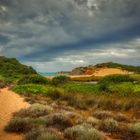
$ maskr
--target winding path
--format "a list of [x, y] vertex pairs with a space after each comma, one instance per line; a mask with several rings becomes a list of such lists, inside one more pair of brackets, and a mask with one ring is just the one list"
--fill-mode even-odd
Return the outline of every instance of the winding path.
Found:
[[13, 113], [18, 111], [23, 108], [26, 108], [30, 106], [27, 102], [25, 102], [23, 98], [13, 92], [9, 90], [7, 89], [9, 88], [4, 88], [0, 90], [0, 140], [20, 140], [23, 138], [19, 135], [15, 134], [7, 133], [3, 130], [5, 126], [12, 117], [12, 115]]

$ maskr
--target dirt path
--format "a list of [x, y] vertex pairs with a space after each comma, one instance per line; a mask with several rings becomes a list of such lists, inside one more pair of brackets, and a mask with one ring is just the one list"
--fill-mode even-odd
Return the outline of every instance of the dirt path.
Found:
[[24, 102], [23, 98], [13, 92], [8, 90], [8, 88], [5, 88], [0, 90], [0, 140], [21, 140], [22, 138], [21, 136], [14, 134], [10, 134], [3, 131], [5, 130], [3, 130], [5, 126], [11, 118], [13, 113], [18, 111], [23, 108], [29, 107], [29, 104], [25, 102]]

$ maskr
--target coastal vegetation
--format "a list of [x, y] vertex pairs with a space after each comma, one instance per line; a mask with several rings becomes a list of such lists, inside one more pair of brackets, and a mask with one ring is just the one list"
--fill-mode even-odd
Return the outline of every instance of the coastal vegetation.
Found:
[[[87, 80], [76, 80], [67, 76], [57, 76], [52, 79], [49, 79], [38, 74], [32, 69], [28, 71], [28, 66], [23, 66], [25, 68], [27, 68], [26, 75], [21, 69], [21, 73], [17, 69], [12, 73], [16, 76], [11, 75], [9, 78], [13, 79], [9, 82], [8, 77], [1, 73], [0, 87], [10, 86], [10, 89], [24, 97], [31, 105], [29, 108], [23, 109], [13, 114], [13, 117], [5, 127], [5, 131], [17, 133], [24, 134], [23, 140], [88, 140], [106, 140], [110, 138], [123, 140], [124, 139], [130, 138], [130, 140], [138, 140], [140, 136], [140, 122], [139, 124], [140, 114], [139, 110], [140, 106], [140, 84], [139, 79], [132, 75], [125, 75], [119, 74], [111, 75], [103, 77], [93, 77], [98, 79], [94, 81], [87, 82]], [[12, 65], [17, 64], [16, 59], [15, 62], [12, 61]], [[11, 59], [10, 62], [7, 63], [11, 63]]]

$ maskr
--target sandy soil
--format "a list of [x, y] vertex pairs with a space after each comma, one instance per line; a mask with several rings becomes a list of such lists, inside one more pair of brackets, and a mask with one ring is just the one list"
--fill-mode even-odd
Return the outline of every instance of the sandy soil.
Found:
[[103, 76], [115, 74], [133, 74], [133, 72], [128, 72], [128, 71], [115, 68], [100, 68], [96, 70], [93, 74], [93, 75], [98, 76]]
[[70, 76], [71, 78], [80, 77], [85, 77], [98, 76], [105, 76], [115, 74], [119, 74], [130, 75], [135, 73], [133, 72], [128, 72], [128, 71], [115, 68], [100, 68], [96, 69], [92, 75], [76, 75]]
[[13, 113], [18, 111], [23, 108], [29, 107], [30, 105], [28, 103], [24, 102], [23, 98], [22, 98], [18, 95], [13, 92], [8, 90], [8, 88], [5, 88], [0, 90], [0, 140], [21, 140], [22, 138], [22, 136], [15, 134], [11, 134], [7, 133], [3, 130], [5, 126], [12, 117], [12, 115]]

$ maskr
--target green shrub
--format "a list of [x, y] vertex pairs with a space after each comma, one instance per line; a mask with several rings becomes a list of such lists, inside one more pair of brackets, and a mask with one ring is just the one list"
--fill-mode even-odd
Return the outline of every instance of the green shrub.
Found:
[[21, 133], [28, 132], [32, 127], [32, 125], [28, 119], [24, 118], [25, 119], [21, 118], [14, 118], [6, 125], [5, 130], [8, 132], [12, 132]]
[[49, 80], [46, 78], [40, 75], [29, 75], [22, 77], [18, 82], [18, 84], [45, 84], [49, 83]]
[[43, 93], [41, 94], [47, 94], [48, 90], [48, 88], [47, 87], [43, 85], [31, 84], [26, 84], [24, 85], [17, 85], [13, 88], [13, 92], [14, 91], [21, 94], [28, 94], [32, 93], [36, 94], [41, 93], [39, 94]]
[[55, 100], [56, 99], [58, 99], [63, 96], [64, 92], [63, 89], [57, 88], [53, 88], [55, 87], [51, 88], [50, 88], [47, 93], [47, 96]]
[[112, 75], [106, 76], [99, 81], [99, 84], [114, 83], [117, 84], [117, 83], [126, 82], [133, 82], [134, 81], [133, 78], [132, 79], [129, 75], [125, 75], [115, 74], [116, 75]]
[[34, 129], [28, 133], [26, 135], [24, 140], [63, 140], [63, 138], [56, 133], [58, 132], [53, 132], [53, 130], [51, 130], [44, 128], [36, 128]]
[[116, 93], [120, 96], [127, 96], [125, 97], [130, 96], [140, 96], [140, 85], [138, 84], [134, 84], [129, 82], [126, 82], [117, 84], [112, 84], [108, 87], [108, 91], [112, 93]]
[[52, 114], [51, 114], [45, 117], [44, 119], [46, 120], [46, 125], [48, 126], [52, 126], [50, 127], [56, 128], [60, 130], [63, 130], [68, 127], [72, 126], [72, 124], [69, 118], [69, 117], [64, 114], [60, 113], [54, 113]]
[[29, 74], [29, 75], [32, 74], [37, 74], [37, 73], [32, 67], [21, 64], [17, 59], [13, 58], [7, 58], [3, 56], [0, 56], [0, 75], [2, 75], [4, 77], [10, 78], [14, 80], [20, 77], [21, 76]]
[[136, 134], [140, 135], [140, 123], [138, 122], [139, 123], [129, 124], [128, 127], [131, 132], [137, 133]]
[[70, 140], [104, 140], [105, 138], [101, 135], [99, 131], [94, 128], [90, 125], [86, 124], [81, 124], [83, 125], [77, 125], [72, 127], [65, 130], [65, 137], [69, 139]]
[[113, 119], [106, 119], [102, 121], [99, 126], [99, 129], [105, 132], [113, 133], [114, 132], [118, 132], [119, 131], [119, 127], [118, 122]]
[[87, 83], [77, 82], [70, 82], [68, 83], [64, 85], [63, 84], [63, 88], [64, 88], [66, 92], [73, 93], [79, 93], [83, 94], [92, 93], [97, 93], [99, 90], [99, 86], [96, 84]]
[[87, 123], [92, 125], [93, 126], [98, 126], [100, 122], [100, 120], [96, 118], [92, 117], [88, 117], [87, 119]]
[[70, 81], [70, 78], [66, 76], [56, 76], [58, 77], [54, 77], [52, 80], [52, 84], [56, 86], [58, 85], [68, 83], [66, 82]]
[[33, 118], [37, 118], [41, 116], [47, 115], [53, 110], [47, 106], [40, 104], [34, 104], [28, 108], [24, 109], [22, 109], [18, 112], [14, 113], [14, 116], [23, 118], [28, 117]]
[[58, 88], [54, 87], [47, 86], [43, 85], [31, 84], [27, 84], [23, 85], [17, 85], [13, 88], [13, 92], [14, 91], [21, 94], [28, 94], [26, 95], [31, 94], [41, 94], [45, 96], [52, 97], [50, 98], [56, 99], [60, 98], [64, 92], [63, 89]]

